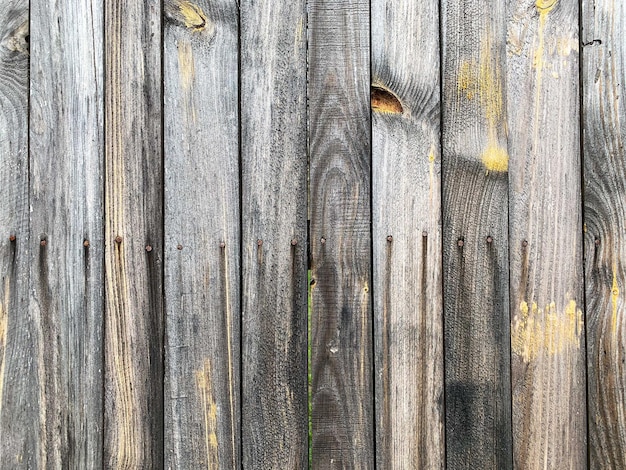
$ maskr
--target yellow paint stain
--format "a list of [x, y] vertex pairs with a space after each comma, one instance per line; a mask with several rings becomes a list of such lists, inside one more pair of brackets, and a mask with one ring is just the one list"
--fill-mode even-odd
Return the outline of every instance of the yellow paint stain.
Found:
[[484, 113], [488, 128], [487, 145], [482, 154], [481, 159], [486, 168], [487, 172], [504, 172], [508, 171], [509, 156], [507, 150], [498, 144], [498, 128], [502, 127], [504, 112], [502, 75], [500, 67], [492, 55], [493, 45], [490, 36], [482, 43], [479, 62], [471, 61], [462, 62], [458, 72], [457, 85], [458, 93], [464, 95], [468, 100], [472, 100], [477, 96]]
[[504, 172], [508, 171], [508, 167], [509, 157], [507, 151], [501, 147], [494, 145], [488, 145], [481, 157], [483, 163], [487, 171], [500, 172]]
[[196, 374], [196, 382], [201, 395], [204, 422], [205, 442], [208, 469], [214, 469], [219, 468], [218, 450], [217, 433], [216, 435], [217, 425], [217, 407], [212, 393], [211, 372], [210, 361], [207, 359], [200, 370]]
[[579, 348], [584, 325], [583, 320], [582, 310], [578, 308], [575, 301], [570, 299], [563, 312], [558, 312], [554, 301], [541, 309], [534, 301], [530, 306], [524, 300], [520, 305], [519, 312], [514, 318], [511, 333], [511, 346], [514, 353], [522, 358], [524, 362], [529, 362], [543, 355], [555, 355], [572, 348]]
[[3, 393], [5, 378], [6, 353], [8, 326], [8, 314], [10, 295], [10, 288], [9, 279], [8, 275], [5, 279], [4, 292], [4, 299], [0, 303], [0, 347], [2, 350], [2, 357], [0, 365], [0, 411], [2, 410], [3, 400]]
[[188, 41], [179, 41], [178, 48], [178, 57], [180, 78], [183, 89], [188, 90], [192, 87], [195, 77], [195, 67], [193, 55], [193, 51], [191, 45]]
[[617, 331], [617, 322], [618, 308], [619, 292], [619, 288], [617, 278], [617, 272], [615, 264], [613, 266], [613, 280], [611, 292], [612, 308], [612, 331], [615, 332]]

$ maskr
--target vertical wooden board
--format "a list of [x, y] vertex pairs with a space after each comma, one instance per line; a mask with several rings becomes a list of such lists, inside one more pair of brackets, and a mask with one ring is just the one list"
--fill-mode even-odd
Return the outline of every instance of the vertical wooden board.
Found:
[[309, 4], [309, 85], [308, 90], [310, 130], [311, 277], [312, 291], [311, 349], [312, 385], [312, 468], [373, 468], [375, 460], [374, 447], [372, 313], [370, 288], [371, 284], [371, 167], [369, 2], [361, 0], [348, 3], [332, 0], [312, 0]]
[[238, 11], [236, 2], [228, 0], [190, 2], [186, 0], [166, 0], [164, 4], [165, 22], [164, 50], [165, 198], [165, 270], [166, 316], [165, 468], [240, 468], [239, 392], [240, 388], [239, 324], [239, 264], [239, 222], [238, 45]]
[[443, 69], [443, 242], [446, 427], [447, 468], [475, 468], [504, 469], [512, 466], [510, 387], [507, 206], [508, 180], [505, 79], [505, 4], [485, 0], [443, 1], [442, 7]]
[[0, 0], [0, 186], [3, 192], [3, 199], [0, 205], [0, 443], [0, 468], [37, 468], [39, 464], [38, 393], [37, 358], [32, 357], [33, 346], [36, 346], [36, 325], [28, 313], [28, 265], [29, 235], [28, 190], [28, 98], [29, 56], [29, 1], [17, 0]]
[[624, 366], [626, 337], [623, 290], [626, 283], [626, 253], [625, 232], [626, 208], [623, 201], [626, 194], [626, 152], [623, 147], [623, 140], [626, 133], [626, 106], [623, 102], [624, 78], [626, 74], [626, 50], [623, 35], [626, 28], [626, 8], [622, 2], [611, 0], [585, 0], [582, 6], [582, 43], [584, 47], [582, 61], [584, 172], [585, 271], [587, 308], [587, 344], [589, 452], [590, 468], [605, 468], [616, 469], [626, 467], [626, 370]]
[[376, 357], [376, 460], [378, 468], [445, 468], [443, 385], [442, 277], [440, 170], [440, 89], [439, 1], [425, 1], [417, 4], [407, 1], [373, 0], [371, 7], [372, 37], [372, 174], [374, 279], [373, 283]]
[[101, 3], [88, 0], [65, 0], [54, 2], [31, 0], [30, 39], [30, 217], [31, 221], [30, 278], [30, 312], [37, 327], [37, 347], [30, 349], [38, 369], [39, 389], [40, 466], [48, 468], [94, 468], [102, 466], [103, 412], [103, 264], [103, 180], [103, 20]]
[[307, 204], [306, 97], [306, 10], [304, 1], [265, 0], [241, 2], [241, 114], [243, 301], [243, 403], [242, 416], [244, 468], [307, 468], [308, 444], [307, 401]]
[[586, 416], [585, 343], [583, 318], [582, 247], [582, 207], [580, 182], [578, 20], [579, 3], [571, 0], [521, 0], [509, 5], [507, 52], [508, 111], [510, 166], [511, 328], [514, 464], [517, 469], [547, 468], [560, 469], [586, 468]]
[[163, 340], [162, 261], [163, 254], [162, 151], [161, 0], [131, 1], [108, 0], [105, 5], [105, 236], [106, 307], [105, 312], [105, 415], [104, 466], [114, 468], [163, 468]]

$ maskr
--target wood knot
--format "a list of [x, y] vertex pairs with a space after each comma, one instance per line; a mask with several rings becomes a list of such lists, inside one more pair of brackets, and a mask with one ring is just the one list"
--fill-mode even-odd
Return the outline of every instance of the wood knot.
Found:
[[3, 39], [1, 45], [10, 51], [18, 53], [28, 53], [29, 49], [29, 22], [27, 20], [18, 26]]
[[371, 86], [371, 106], [373, 111], [389, 114], [399, 114], [403, 113], [403, 108], [400, 101], [392, 92], [385, 88], [378, 86]]
[[214, 33], [214, 25], [199, 6], [187, 0], [165, 0], [164, 7], [165, 18], [171, 23], [179, 26], [187, 28], [195, 32], [205, 32], [211, 35]]

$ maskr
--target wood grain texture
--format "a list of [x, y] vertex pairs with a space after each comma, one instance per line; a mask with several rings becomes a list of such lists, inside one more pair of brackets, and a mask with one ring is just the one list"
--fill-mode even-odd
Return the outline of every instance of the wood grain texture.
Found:
[[103, 412], [103, 294], [104, 290], [103, 235], [103, 13], [101, 3], [88, 0], [65, 0], [53, 3], [33, 0], [31, 4], [30, 64], [30, 217], [31, 221], [30, 278], [30, 312], [37, 327], [37, 348], [30, 349], [38, 369], [39, 398], [40, 468], [94, 468], [102, 466]]
[[0, 468], [37, 468], [40, 463], [41, 448], [39, 444], [37, 359], [33, 352], [37, 345], [36, 324], [28, 313], [28, 278], [29, 224], [28, 201], [28, 93], [29, 61], [29, 3], [22, 0], [0, 0], [0, 184], [3, 194], [0, 210], [0, 443]]
[[348, 3], [332, 0], [312, 0], [309, 4], [309, 71], [310, 167], [312, 314], [311, 326], [312, 408], [312, 468], [373, 468], [375, 463], [374, 442], [371, 280], [371, 175], [370, 95], [369, 2], [360, 0]]
[[440, 96], [439, 1], [425, 1], [418, 4], [388, 0], [373, 0], [372, 5], [372, 165], [374, 306], [376, 358], [376, 460], [378, 468], [426, 469], [445, 468], [443, 387], [443, 350], [441, 217]]
[[307, 209], [306, 86], [306, 10], [304, 1], [263, 0], [258, 2], [246, 1], [241, 4], [241, 113], [243, 303], [243, 402], [242, 415], [244, 468], [307, 468], [308, 445], [307, 398]]
[[238, 85], [238, 15], [236, 2], [230, 0], [189, 2], [185, 0], [165, 0], [164, 68], [165, 182], [165, 280], [167, 326], [165, 409], [165, 468], [240, 468], [239, 388], [240, 364], [239, 346], [240, 338], [240, 278]]
[[443, 1], [442, 7], [443, 69], [443, 248], [445, 336], [446, 436], [447, 468], [507, 469], [512, 467], [509, 356], [508, 240], [507, 231], [508, 156], [507, 152], [505, 76], [505, 5], [484, 0]]
[[583, 315], [582, 248], [582, 220], [579, 113], [578, 2], [567, 0], [521, 0], [509, 4], [507, 50], [508, 116], [510, 164], [510, 239], [512, 384], [514, 463], [516, 468], [532, 469], [539, 468], [565, 469], [586, 468], [586, 415], [585, 346]]
[[105, 328], [105, 417], [104, 466], [110, 468], [163, 468], [163, 463], [163, 324], [163, 302], [162, 259], [163, 255], [162, 150], [161, 0], [131, 1], [108, 0], [105, 4], [105, 249], [106, 295]]
[[623, 102], [624, 80], [626, 73], [626, 47], [623, 36], [626, 26], [626, 8], [622, 2], [611, 0], [588, 0], [583, 2], [582, 19], [582, 38], [583, 50], [582, 63], [584, 170], [584, 220], [586, 229], [584, 239], [587, 312], [587, 345], [589, 449], [589, 468], [617, 469], [626, 467], [626, 370], [624, 364], [626, 357], [626, 333], [624, 313], [624, 287], [626, 283], [626, 252], [625, 233], [626, 207], [623, 202], [626, 192], [626, 153], [622, 142], [626, 134], [626, 106]]

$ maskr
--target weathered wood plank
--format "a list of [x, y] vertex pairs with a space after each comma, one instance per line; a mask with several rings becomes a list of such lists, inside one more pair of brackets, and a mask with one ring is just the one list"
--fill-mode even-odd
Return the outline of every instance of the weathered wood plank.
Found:
[[509, 356], [508, 238], [507, 231], [508, 156], [507, 152], [505, 76], [505, 12], [503, 3], [481, 0], [443, 1], [442, 7], [443, 67], [443, 263], [444, 267], [446, 430], [447, 468], [506, 469], [512, 466]]
[[373, 283], [376, 357], [376, 460], [378, 468], [428, 469], [445, 468], [443, 387], [443, 349], [442, 282], [440, 154], [440, 86], [439, 1], [424, 1], [417, 4], [408, 1], [374, 0], [371, 5], [372, 23], [372, 174], [374, 279]]
[[209, 1], [165, 0], [164, 66], [165, 182], [165, 281], [167, 329], [165, 403], [165, 468], [240, 468], [239, 390], [240, 364], [239, 345], [240, 313], [240, 257], [238, 91], [238, 5], [232, 0]]
[[241, 115], [243, 300], [243, 405], [242, 412], [244, 468], [307, 468], [308, 443], [307, 406], [307, 232], [306, 71], [306, 10], [304, 1], [266, 0], [241, 2]]
[[0, 0], [0, 185], [3, 195], [0, 211], [0, 443], [0, 468], [37, 468], [40, 464], [41, 448], [39, 444], [38, 412], [38, 379], [37, 370], [38, 358], [32, 356], [37, 344], [36, 324], [28, 313], [28, 277], [29, 223], [28, 200], [28, 93], [29, 61], [29, 1], [17, 0]]
[[96, 468], [102, 466], [103, 410], [103, 299], [104, 269], [102, 260], [104, 246], [102, 217], [103, 211], [103, 14], [100, 2], [88, 0], [64, 0], [54, 2], [31, 0], [30, 92], [30, 220], [31, 238], [30, 257], [30, 312], [37, 325], [37, 347], [29, 348], [38, 369], [39, 389], [40, 468]]
[[584, 175], [585, 268], [587, 309], [587, 345], [589, 449], [590, 468], [626, 469], [626, 369], [624, 365], [626, 358], [626, 336], [623, 289], [626, 284], [626, 243], [625, 234], [626, 208], [624, 204], [626, 193], [626, 152], [622, 143], [626, 132], [626, 105], [623, 100], [624, 80], [626, 73], [626, 46], [623, 35], [626, 30], [626, 8], [623, 2], [608, 0], [583, 1], [582, 22], [583, 65], [582, 69], [583, 111]]
[[373, 468], [375, 460], [374, 449], [373, 381], [371, 282], [370, 95], [369, 2], [362, 0], [347, 3], [334, 0], [312, 0], [309, 4], [309, 59], [310, 163], [312, 327], [312, 468]]
[[524, 0], [509, 4], [508, 21], [508, 117], [510, 164], [510, 228], [511, 324], [514, 463], [516, 468], [532, 469], [537, 468], [565, 469], [586, 468], [586, 414], [585, 345], [583, 318], [582, 243], [582, 207], [580, 182], [578, 20], [579, 2], [568, 0]]
[[105, 163], [105, 248], [106, 296], [105, 323], [105, 418], [104, 465], [110, 468], [163, 468], [163, 390], [162, 339], [163, 335], [162, 268], [163, 247], [162, 186], [161, 1], [108, 0], [105, 4]]

